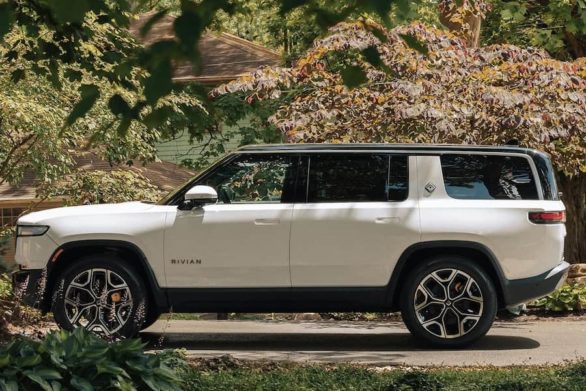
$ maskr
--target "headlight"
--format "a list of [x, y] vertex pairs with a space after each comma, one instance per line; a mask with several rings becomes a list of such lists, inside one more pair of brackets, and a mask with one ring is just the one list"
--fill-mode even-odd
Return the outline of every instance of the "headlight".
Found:
[[18, 225], [17, 228], [17, 237], [28, 236], [39, 236], [43, 235], [48, 231], [49, 227], [50, 226], [40, 225]]

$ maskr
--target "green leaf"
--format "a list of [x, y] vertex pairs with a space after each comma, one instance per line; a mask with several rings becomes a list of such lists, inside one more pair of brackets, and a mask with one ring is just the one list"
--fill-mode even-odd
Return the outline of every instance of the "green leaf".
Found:
[[57, 380], [62, 379], [62, 377], [60, 373], [56, 370], [51, 368], [35, 368], [34, 371], [35, 374], [47, 380]]
[[36, 383], [45, 391], [52, 391], [52, 388], [49, 382], [48, 382], [43, 378], [37, 374], [32, 371], [25, 371], [24, 373], [26, 377], [27, 377], [31, 380]]
[[195, 45], [203, 30], [203, 24], [199, 16], [193, 12], [184, 12], [174, 21], [174, 30], [177, 37], [185, 50], [190, 51], [196, 49]]
[[125, 136], [127, 133], [132, 121], [131, 118], [123, 118], [120, 122], [120, 123], [116, 130], [119, 135], [121, 136]]
[[20, 367], [33, 367], [41, 363], [42, 359], [40, 355], [36, 354], [32, 355], [30, 355], [22, 357], [19, 357], [15, 359], [15, 364]]
[[403, 0], [404, 1], [400, 1], [394, 0], [395, 1], [387, 0], [364, 0], [362, 3], [364, 8], [368, 11], [374, 11], [381, 19], [385, 25], [390, 26], [390, 20], [389, 16], [391, 11], [391, 6], [393, 3], [397, 3], [403, 8], [407, 6], [407, 2]]
[[15, 69], [11, 74], [11, 79], [13, 83], [17, 83], [21, 80], [24, 79], [26, 74], [24, 69]]
[[73, 1], [67, 0], [53, 0], [48, 2], [52, 10], [54, 15], [57, 20], [63, 23], [72, 23], [81, 24], [84, 19], [86, 14], [90, 9], [89, 5], [88, 0], [77, 0]]
[[14, 19], [14, 14], [9, 2], [2, 2], [0, 5], [0, 39], [11, 30]]
[[83, 391], [92, 391], [95, 389], [94, 388], [91, 383], [86, 380], [85, 379], [75, 375], [73, 375], [71, 381], [71, 386], [72, 386], [78, 390]]
[[11, 361], [10, 358], [11, 358], [9, 353], [5, 352], [1, 355], [0, 356], [0, 368], [7, 366], [10, 362]]
[[155, 128], [162, 125], [173, 112], [171, 108], [167, 107], [162, 107], [152, 111], [152, 112], [148, 114], [143, 118], [143, 122], [147, 127], [151, 128]]
[[82, 80], [82, 73], [79, 71], [72, 69], [67, 69], [64, 71], [64, 75], [68, 80], [73, 82]]
[[131, 112], [131, 108], [124, 98], [118, 94], [114, 94], [110, 99], [108, 105], [112, 113], [117, 116], [119, 115], [126, 116]]
[[405, 42], [409, 47], [427, 56], [429, 52], [429, 51], [428, 47], [416, 38], [412, 36], [405, 34], [399, 34], [399, 35]]
[[365, 57], [366, 61], [375, 67], [380, 69], [387, 73], [391, 73], [391, 69], [383, 62], [378, 51], [375, 47], [368, 47], [361, 52], [364, 57]]
[[151, 17], [149, 19], [140, 29], [139, 32], [141, 37], [145, 37], [149, 32], [154, 25], [159, 21], [167, 14], [167, 10], [165, 9], [156, 13]]
[[296, 8], [300, 7], [308, 3], [308, 0], [281, 0], [280, 11], [281, 14], [283, 15], [291, 11]]
[[354, 88], [364, 83], [368, 80], [365, 72], [361, 67], [357, 66], [348, 66], [341, 70], [341, 74], [344, 84], [349, 88]]
[[59, 66], [56, 60], [52, 59], [49, 63], [49, 69], [50, 73], [48, 77], [49, 80], [55, 89], [60, 90], [61, 90], [62, 86], [59, 73]]
[[73, 108], [66, 121], [67, 125], [71, 125], [79, 118], [83, 116], [93, 107], [100, 95], [100, 92], [97, 86], [89, 84], [83, 84], [79, 89], [81, 96], [81, 98], [76, 104]]
[[149, 104], [153, 105], [157, 102], [159, 98], [171, 92], [172, 88], [172, 69], [170, 60], [166, 59], [160, 63], [152, 71], [150, 76], [145, 80], [144, 87], [144, 92], [146, 99]]

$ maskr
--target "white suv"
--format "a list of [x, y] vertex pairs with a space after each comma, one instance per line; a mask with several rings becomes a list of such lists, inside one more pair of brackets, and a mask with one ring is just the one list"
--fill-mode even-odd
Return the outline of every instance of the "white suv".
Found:
[[15, 286], [27, 286], [26, 301], [54, 314], [57, 324], [66, 329], [82, 326], [106, 335], [131, 336], [151, 324], [163, 312], [259, 312], [394, 311], [400, 309], [407, 327], [416, 337], [439, 346], [460, 346], [478, 339], [489, 330], [498, 308], [525, 302], [551, 292], [563, 282], [568, 266], [563, 260], [565, 210], [557, 191], [551, 164], [546, 154], [526, 148], [388, 144], [302, 145], [249, 146], [229, 155], [156, 205], [138, 202], [59, 208], [29, 214], [18, 220]]

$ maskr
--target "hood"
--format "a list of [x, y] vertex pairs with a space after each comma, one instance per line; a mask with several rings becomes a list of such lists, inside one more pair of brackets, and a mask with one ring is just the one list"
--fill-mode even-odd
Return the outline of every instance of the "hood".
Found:
[[55, 208], [30, 213], [19, 218], [16, 224], [41, 224], [46, 223], [53, 219], [65, 217], [80, 217], [98, 215], [109, 215], [123, 213], [143, 212], [153, 207], [154, 205], [141, 202], [126, 202], [115, 204], [103, 204], [76, 206]]

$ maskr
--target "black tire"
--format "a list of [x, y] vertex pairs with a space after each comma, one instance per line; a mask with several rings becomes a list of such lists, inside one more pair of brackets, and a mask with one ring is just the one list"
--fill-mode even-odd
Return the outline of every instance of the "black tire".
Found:
[[140, 328], [141, 331], [146, 329], [156, 322], [162, 314], [157, 310], [153, 308], [150, 308], [147, 314], [143, 323]]
[[[111, 339], [128, 338], [136, 336], [141, 329], [148, 311], [148, 304], [145, 286], [142, 280], [131, 266], [116, 254], [97, 254], [84, 256], [74, 261], [65, 269], [55, 285], [51, 310], [59, 327], [68, 330], [72, 330], [76, 327], [86, 327], [92, 324], [83, 324], [85, 317], [93, 318], [96, 322], [92, 328], [97, 334]], [[116, 286], [107, 295], [105, 289], [100, 287], [107, 277]], [[90, 289], [81, 289], [72, 284], [74, 278], [79, 286], [89, 281]], [[83, 306], [81, 311], [74, 311], [73, 301], [78, 304], [82, 302]], [[110, 326], [110, 333], [99, 333], [105, 327]], [[74, 318], [77, 313], [83, 314], [78, 321]], [[68, 294], [71, 300], [65, 300]], [[73, 324], [68, 314], [74, 319]]]
[[[497, 311], [497, 294], [493, 282], [488, 274], [471, 260], [460, 256], [439, 256], [427, 260], [410, 272], [401, 293], [400, 301], [403, 320], [409, 330], [417, 339], [435, 347], [446, 348], [453, 348], [465, 346], [477, 340], [486, 334], [492, 325]], [[475, 282], [466, 282], [468, 277]], [[439, 273], [432, 276], [435, 271]], [[441, 303], [443, 296], [445, 301]]]

